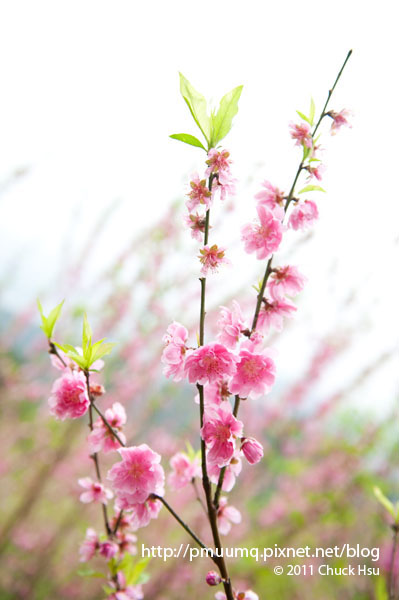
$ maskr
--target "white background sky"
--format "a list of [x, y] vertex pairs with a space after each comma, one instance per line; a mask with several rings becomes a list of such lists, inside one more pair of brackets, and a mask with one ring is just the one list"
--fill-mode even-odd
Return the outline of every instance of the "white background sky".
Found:
[[[226, 143], [235, 162], [235, 175], [242, 181], [237, 203], [249, 220], [253, 206], [252, 195], [265, 177], [282, 187], [288, 187], [297, 158], [286, 128], [296, 109], [306, 110], [312, 94], [319, 109], [350, 47], [354, 52], [330, 107], [352, 109], [355, 113], [353, 128], [325, 141], [328, 171], [324, 183], [329, 195], [322, 200], [318, 245], [307, 267], [311, 275], [320, 276], [320, 255], [339, 256], [340, 286], [366, 280], [366, 294], [375, 324], [373, 343], [382, 348], [392, 344], [398, 299], [393, 253], [398, 219], [397, 175], [398, 167], [398, 54], [395, 2], [320, 1], [242, 2], [217, 0], [152, 2], [114, 1], [14, 1], [0, 4], [0, 184], [4, 186], [14, 169], [27, 166], [29, 173], [4, 191], [0, 199], [0, 242], [2, 263], [9, 264], [20, 253], [24, 254], [2, 303], [21, 307], [41, 289], [50, 285], [59, 260], [63, 239], [72, 222], [76, 224], [76, 237], [69, 242], [72, 253], [98, 212], [116, 198], [122, 199], [118, 212], [112, 218], [98, 262], [106, 261], [106, 254], [123, 246], [126, 238], [152, 220], [172, 200], [181, 196], [186, 175], [199, 168], [202, 152], [169, 139], [168, 134], [183, 131], [197, 134], [177, 88], [179, 69], [206, 97], [217, 99], [237, 85], [244, 84], [239, 114]], [[324, 324], [326, 312], [321, 308], [314, 318], [316, 329]]]

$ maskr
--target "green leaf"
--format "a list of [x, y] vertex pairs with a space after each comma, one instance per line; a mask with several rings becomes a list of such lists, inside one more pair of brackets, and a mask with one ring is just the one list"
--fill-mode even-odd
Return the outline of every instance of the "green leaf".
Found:
[[83, 351], [83, 355], [85, 358], [88, 348], [90, 348], [92, 339], [92, 331], [88, 321], [86, 313], [84, 315], [83, 324], [82, 343]]
[[375, 486], [374, 485], [373, 491], [376, 498], [389, 513], [394, 519], [396, 522], [396, 512], [393, 504], [383, 493], [379, 487]]
[[212, 129], [211, 136], [211, 146], [214, 147], [228, 134], [232, 126], [232, 121], [238, 110], [238, 102], [242, 92], [243, 86], [242, 85], [233, 89], [222, 98], [216, 115], [212, 115], [211, 120]]
[[77, 571], [77, 575], [84, 577], [104, 578], [106, 577], [106, 575], [102, 573], [89, 568], [82, 568]]
[[51, 339], [55, 325], [59, 317], [65, 300], [64, 300], [53, 309], [52, 309], [47, 317], [44, 315], [42, 306], [38, 298], [37, 303], [41, 318], [42, 322], [41, 328], [45, 334], [48, 339]]
[[196, 123], [203, 134], [209, 145], [210, 133], [210, 119], [207, 113], [207, 104], [205, 98], [200, 93], [196, 91], [186, 78], [179, 72], [180, 80], [180, 91]]
[[133, 585], [144, 582], [142, 580], [144, 575], [144, 571], [150, 559], [149, 558], [145, 558], [135, 562], [132, 556], [126, 554], [121, 563], [124, 561], [126, 556], [129, 556], [133, 560], [124, 567], [121, 567], [125, 575], [127, 584], [129, 585]]
[[297, 113], [300, 117], [300, 118], [304, 120], [311, 125], [312, 124], [309, 119], [309, 118], [305, 116], [305, 114], [299, 111], [296, 111]]
[[310, 111], [309, 122], [312, 127], [314, 123], [315, 111], [315, 104], [313, 98], [311, 98], [310, 109]]
[[110, 587], [111, 586], [103, 585], [103, 589], [106, 594], [110, 595], [115, 593], [115, 589]]
[[312, 191], [316, 191], [327, 192], [321, 186], [315, 185], [308, 185], [306, 186], [297, 193], [300, 194]]
[[[101, 341], [102, 342], [98, 342], [92, 346], [92, 350], [89, 363], [90, 361], [89, 367], [96, 361], [100, 359], [104, 356], [109, 354], [112, 350], [116, 344], [114, 343], [104, 343]], [[96, 348], [97, 344], [101, 344], [98, 347], [97, 346]]]
[[169, 136], [171, 138], [176, 140], [181, 141], [187, 144], [204, 149], [206, 152], [206, 149], [199, 139], [194, 136], [187, 134], [182, 133], [180, 134], [173, 134]]
[[385, 578], [383, 576], [379, 576], [376, 580], [375, 585], [375, 596], [376, 600], [388, 600], [389, 596], [388, 595], [387, 589], [386, 582]]

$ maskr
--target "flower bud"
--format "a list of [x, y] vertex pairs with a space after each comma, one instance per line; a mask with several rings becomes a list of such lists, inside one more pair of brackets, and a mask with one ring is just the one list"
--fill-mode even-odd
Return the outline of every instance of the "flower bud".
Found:
[[214, 571], [209, 571], [206, 576], [206, 583], [211, 586], [215, 586], [220, 584], [222, 580], [222, 579], [218, 573]]
[[108, 559], [110, 559], [114, 557], [117, 552], [118, 552], [119, 548], [118, 544], [115, 543], [110, 541], [107, 541], [100, 543], [100, 547], [99, 552], [102, 556]]
[[264, 454], [262, 445], [254, 438], [243, 438], [241, 449], [243, 452], [245, 457], [250, 464], [255, 464], [260, 461]]

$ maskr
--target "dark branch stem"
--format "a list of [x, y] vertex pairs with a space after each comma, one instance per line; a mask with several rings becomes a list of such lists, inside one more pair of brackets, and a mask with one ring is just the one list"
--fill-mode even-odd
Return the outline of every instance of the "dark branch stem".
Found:
[[388, 577], [388, 584], [389, 600], [395, 600], [396, 577], [395, 570], [395, 559], [397, 550], [398, 542], [399, 526], [395, 524], [392, 525], [393, 535], [392, 547]]

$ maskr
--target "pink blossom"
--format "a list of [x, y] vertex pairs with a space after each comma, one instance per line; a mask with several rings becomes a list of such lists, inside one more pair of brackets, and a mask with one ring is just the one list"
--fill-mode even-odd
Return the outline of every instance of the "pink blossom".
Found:
[[228, 502], [226, 497], [221, 497], [219, 501], [219, 507], [217, 513], [217, 520], [219, 531], [222, 535], [227, 535], [231, 529], [231, 524], [239, 524], [242, 518], [240, 512], [236, 508], [232, 506], [228, 506]]
[[288, 226], [295, 230], [304, 230], [309, 229], [318, 218], [319, 215], [317, 206], [312, 200], [306, 200], [297, 204], [292, 211], [289, 218]]
[[298, 294], [303, 288], [306, 281], [304, 277], [295, 266], [286, 265], [288, 266], [279, 267], [273, 270], [270, 276], [268, 284], [268, 289], [273, 299], [276, 300], [283, 299], [285, 295], [294, 296]]
[[307, 166], [306, 168], [309, 174], [307, 178], [308, 181], [314, 178], [319, 181], [321, 181], [326, 168], [325, 165], [324, 165], [320, 163], [317, 167]]
[[217, 323], [219, 330], [218, 338], [220, 342], [230, 349], [234, 349], [240, 337], [242, 331], [245, 327], [245, 323], [239, 303], [234, 300], [233, 303], [233, 307], [232, 311], [222, 306], [221, 309], [221, 315]]
[[[100, 416], [94, 423], [93, 428], [88, 437], [89, 448], [92, 453], [98, 452], [102, 450], [106, 453], [116, 450], [120, 447], [120, 443], [104, 423]], [[121, 431], [121, 430], [127, 419], [124, 407], [118, 401], [105, 411], [105, 418], [111, 426], [117, 433], [122, 442], [125, 443], [126, 441], [125, 435]]]
[[117, 542], [119, 547], [119, 551], [121, 555], [126, 552], [132, 555], [137, 554], [137, 547], [135, 543], [137, 542], [137, 537], [133, 534], [120, 530], [119, 526], [116, 534]]
[[52, 394], [48, 401], [50, 409], [50, 413], [60, 420], [64, 420], [68, 418], [74, 419], [83, 416], [89, 408], [90, 402], [87, 392], [87, 388], [85, 378], [81, 371], [75, 371], [65, 370], [60, 378], [55, 381], [52, 388]]
[[212, 200], [212, 195], [207, 186], [206, 179], [200, 180], [198, 174], [194, 174], [190, 183], [191, 190], [188, 195], [189, 198], [186, 203], [187, 208], [190, 212], [196, 208], [200, 205], [205, 205], [207, 209], [209, 208]]
[[333, 111], [329, 111], [329, 113], [327, 113], [333, 120], [330, 131], [331, 135], [335, 135], [342, 126], [346, 126], [351, 127], [348, 119], [351, 115], [350, 111], [344, 109], [337, 113]]
[[211, 246], [206, 245], [200, 250], [200, 254], [199, 259], [203, 266], [201, 270], [201, 274], [207, 275], [209, 270], [213, 273], [217, 272], [218, 269], [221, 264], [230, 264], [230, 262], [225, 256], [225, 248], [219, 247], [215, 244]]
[[130, 525], [132, 530], [135, 531], [140, 528], [147, 526], [152, 519], [156, 519], [162, 507], [162, 504], [160, 500], [150, 498], [146, 502], [135, 505], [131, 507], [130, 518]]
[[232, 176], [230, 169], [232, 162], [229, 158], [230, 155], [228, 151], [224, 150], [218, 151], [215, 149], [211, 149], [208, 153], [208, 158], [207, 162], [208, 166], [206, 173], [207, 176], [216, 175], [216, 180], [213, 181], [213, 190], [217, 184], [216, 190], [220, 192], [222, 202], [227, 194], [234, 195], [235, 193], [235, 185], [236, 181]]
[[210, 586], [215, 586], [220, 584], [222, 580], [222, 579], [218, 573], [214, 571], [209, 571], [206, 576], [206, 583]]
[[161, 361], [166, 365], [163, 371], [166, 377], [171, 377], [173, 381], [180, 381], [184, 375], [184, 363], [186, 351], [186, 342], [188, 338], [188, 331], [184, 326], [177, 322], [173, 322], [168, 328], [163, 340], [166, 344], [162, 356]]
[[114, 581], [107, 582], [110, 587], [118, 590], [109, 596], [108, 595], [108, 600], [143, 600], [144, 596], [141, 585], [127, 585], [126, 578], [122, 570], [117, 572], [117, 586]]
[[[223, 481], [222, 490], [228, 493], [235, 486], [236, 478], [240, 473], [242, 469], [242, 463], [241, 459], [239, 455], [239, 450], [236, 450], [230, 462], [225, 468], [225, 473]], [[209, 463], [208, 466], [208, 474], [211, 482], [217, 484], [218, 482], [221, 469], [216, 463]]]
[[115, 463], [108, 473], [108, 478], [112, 483], [118, 501], [123, 503], [122, 508], [132, 507], [136, 504], [144, 503], [151, 494], [163, 495], [164, 491], [164, 470], [160, 464], [161, 456], [152, 450], [145, 444], [126, 448], [119, 448], [118, 451], [122, 457], [122, 461]]
[[262, 205], [257, 205], [257, 211], [259, 219], [259, 223], [249, 224], [245, 225], [242, 229], [242, 239], [245, 245], [244, 248], [247, 253], [251, 253], [256, 252], [256, 256], [260, 260], [270, 257], [279, 247], [282, 237], [282, 224], [266, 206]]
[[99, 548], [99, 539], [97, 534], [94, 529], [88, 528], [86, 532], [86, 536], [79, 549], [80, 559], [81, 562], [86, 562], [90, 560], [94, 556], [96, 552]]
[[207, 407], [204, 416], [204, 423], [201, 429], [201, 435], [206, 444], [207, 450], [207, 462], [214, 463], [221, 467], [228, 465], [234, 454], [236, 437], [240, 437], [243, 429], [243, 423], [235, 418], [230, 409], [223, 405], [221, 406]]
[[237, 370], [230, 384], [230, 391], [234, 394], [236, 394], [243, 398], [250, 397], [254, 398], [259, 396], [268, 392], [273, 384], [275, 379], [275, 365], [272, 359], [264, 354], [253, 353], [244, 348], [240, 350], [239, 361], [237, 364]]
[[108, 500], [113, 497], [112, 491], [104, 487], [102, 483], [93, 481], [90, 477], [86, 477], [78, 479], [78, 484], [82, 487], [87, 490], [80, 495], [80, 501], [84, 503], [98, 502], [99, 503], [107, 504]]
[[177, 453], [171, 458], [170, 463], [172, 470], [168, 477], [168, 482], [170, 487], [175, 490], [180, 489], [191, 483], [194, 478], [201, 476], [201, 469], [198, 457], [194, 457], [191, 461], [188, 455], [182, 452]]
[[284, 216], [284, 198], [285, 194], [280, 190], [269, 182], [265, 180], [262, 185], [264, 189], [257, 193], [254, 197], [258, 200], [258, 204], [269, 208], [277, 219], [282, 220]]
[[299, 124], [290, 123], [290, 130], [291, 128], [290, 134], [293, 139], [296, 140], [296, 145], [300, 146], [302, 145], [308, 148], [312, 148], [313, 142], [310, 125], [306, 122], [302, 122], [298, 125]]
[[223, 378], [233, 374], [235, 371], [235, 364], [236, 360], [235, 356], [226, 349], [223, 345], [216, 343], [211, 343], [200, 347], [189, 355], [186, 360], [185, 367], [185, 373], [188, 375], [189, 383], [198, 383], [202, 385], [209, 383], [220, 382]]
[[119, 549], [119, 548], [118, 544], [109, 540], [105, 541], [100, 543], [99, 551], [99, 555], [100, 554], [108, 560], [112, 558], [118, 553]]
[[254, 438], [243, 438], [241, 445], [241, 449], [244, 455], [248, 462], [252, 465], [258, 463], [262, 458], [264, 453], [263, 446]]
[[191, 236], [195, 239], [201, 242], [203, 240], [205, 228], [205, 217], [197, 214], [193, 214], [185, 215], [184, 220], [186, 224], [191, 230]]
[[249, 338], [244, 339], [241, 343], [240, 348], [249, 350], [251, 352], [258, 352], [263, 345], [264, 340], [264, 336], [258, 331], [253, 331]]
[[[219, 405], [223, 402], [227, 400], [231, 395], [228, 388], [228, 380], [221, 380], [211, 384], [206, 385], [204, 388], [204, 406]], [[199, 405], [199, 393], [195, 397], [195, 402]]]
[[283, 327], [284, 317], [291, 317], [293, 312], [297, 310], [296, 306], [287, 301], [279, 300], [270, 301], [264, 298], [258, 317], [257, 326], [262, 331], [266, 332], [273, 326], [277, 331], [281, 331]]

